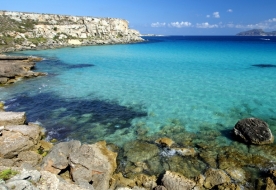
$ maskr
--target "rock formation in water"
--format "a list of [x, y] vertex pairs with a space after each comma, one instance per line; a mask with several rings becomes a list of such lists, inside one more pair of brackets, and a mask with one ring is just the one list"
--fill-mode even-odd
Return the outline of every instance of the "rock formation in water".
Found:
[[29, 49], [42, 49], [60, 47], [69, 46], [84, 45], [107, 44], [129, 43], [143, 41], [138, 31], [133, 29], [129, 29], [128, 22], [127, 20], [115, 18], [101, 18], [81, 16], [72, 16], [64, 15], [46, 14], [30, 13], [6, 11], [0, 11], [0, 51], [4, 52]]
[[251, 30], [250, 30], [238, 33], [238, 34], [235, 35], [239, 36], [276, 36], [276, 31], [269, 32], [265, 32], [261, 29], [253, 29]]
[[10, 84], [15, 82], [23, 78], [29, 78], [46, 75], [46, 73], [36, 72], [30, 71], [34, 68], [36, 60], [37, 61], [41, 61], [43, 59], [36, 57], [16, 56], [10, 56], [0, 55], [0, 85], [3, 84]]
[[269, 144], [273, 143], [274, 139], [274, 138], [269, 127], [267, 123], [259, 119], [255, 118], [247, 118], [239, 121], [237, 123], [234, 128], [234, 132], [236, 136], [237, 136], [241, 139], [247, 143], [252, 144], [262, 145], [263, 144]]

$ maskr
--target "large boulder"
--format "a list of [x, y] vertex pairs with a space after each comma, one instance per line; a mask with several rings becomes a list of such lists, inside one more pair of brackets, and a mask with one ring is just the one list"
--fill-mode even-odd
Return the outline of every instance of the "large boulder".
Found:
[[84, 185], [92, 184], [95, 190], [109, 189], [109, 182], [111, 178], [113, 173], [117, 167], [116, 162], [117, 153], [115, 153], [107, 149], [105, 140], [91, 145], [85, 144], [81, 146], [78, 150], [70, 154], [70, 171], [73, 179], [77, 184]]
[[75, 152], [76, 151], [81, 147], [81, 145], [80, 141], [70, 141], [68, 142], [62, 142], [54, 146], [52, 150], [49, 153], [43, 160], [41, 167], [42, 170], [48, 171], [55, 174], [59, 174], [61, 171], [62, 170], [66, 169], [69, 165], [69, 161], [68, 159], [71, 153]]
[[85, 144], [81, 145], [80, 141], [71, 141], [67, 142], [63, 142], [56, 145], [53, 148], [50, 152], [44, 159], [41, 166], [41, 169], [56, 174], [58, 174], [68, 169], [73, 181], [82, 188], [100, 190], [109, 188], [109, 182], [117, 166], [116, 161], [117, 154], [107, 149], [105, 140], [94, 144]]
[[166, 171], [166, 172], [162, 180], [162, 182], [164, 186], [167, 190], [192, 190], [196, 185], [197, 184], [193, 181], [183, 176], [182, 175], [175, 172]]
[[0, 112], [0, 126], [11, 125], [22, 125], [24, 124], [26, 120], [26, 116], [25, 112]]
[[1, 131], [2, 134], [0, 138], [0, 157], [7, 159], [8, 158], [13, 158], [17, 156], [20, 152], [31, 150], [36, 148], [41, 138], [41, 130], [39, 126], [34, 124], [32, 125], [11, 125], [5, 126], [4, 130]]
[[245, 118], [247, 119], [243, 119], [237, 122], [234, 128], [234, 132], [236, 136], [243, 140], [245, 142], [251, 144], [255, 144], [260, 145], [265, 144], [269, 144], [273, 143], [274, 139], [274, 138], [269, 127], [267, 123], [259, 119], [255, 118]]

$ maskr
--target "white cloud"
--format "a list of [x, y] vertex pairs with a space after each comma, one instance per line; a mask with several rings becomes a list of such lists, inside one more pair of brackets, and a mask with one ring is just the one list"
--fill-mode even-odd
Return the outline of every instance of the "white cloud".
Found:
[[193, 25], [189, 22], [185, 22], [181, 21], [183, 22], [172, 22], [171, 21], [170, 26], [179, 28], [186, 27], [190, 27]]
[[210, 18], [210, 15], [206, 15], [207, 18]]
[[196, 28], [217, 28], [220, 27], [216, 24], [212, 25], [207, 22], [203, 23], [198, 23], [196, 24]]
[[276, 18], [272, 18], [272, 19], [267, 20], [267, 22], [276, 22]]
[[214, 12], [213, 15], [214, 18], [220, 18], [219, 12]]
[[165, 27], [166, 25], [165, 21], [164, 23], [155, 22], [157, 23], [153, 23], [152, 22], [151, 27]]
[[228, 9], [227, 12], [232, 13], [234, 11], [232, 9]]

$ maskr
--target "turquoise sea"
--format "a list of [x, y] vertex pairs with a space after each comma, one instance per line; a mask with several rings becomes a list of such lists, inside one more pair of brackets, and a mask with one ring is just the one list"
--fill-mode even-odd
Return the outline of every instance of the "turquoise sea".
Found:
[[[167, 170], [178, 172], [188, 177], [195, 177], [210, 167], [224, 169], [237, 168], [241, 173], [245, 172], [246, 179], [250, 184], [243, 182], [238, 182], [249, 189], [255, 188], [256, 181], [270, 168], [276, 168], [276, 144], [261, 146], [246, 145], [240, 142], [233, 136], [232, 129], [238, 120], [249, 117], [257, 117], [267, 122], [274, 136], [276, 135], [276, 37], [205, 36], [164, 36], [160, 37], [143, 37], [147, 40], [142, 43], [118, 45], [92, 46], [34, 51], [15, 52], [11, 54], [41, 56], [44, 60], [36, 64], [35, 71], [48, 72], [47, 76], [23, 80], [12, 85], [0, 87], [0, 101], [4, 101], [6, 111], [26, 111], [28, 122], [37, 122], [47, 130], [47, 140], [56, 139], [60, 141], [66, 141], [74, 139], [87, 143], [105, 140], [113, 150], [118, 152], [118, 165], [117, 172], [122, 172], [125, 177], [132, 177], [139, 171], [146, 174], [159, 176]], [[194, 148], [197, 156], [185, 157], [177, 155], [175, 151], [156, 146], [154, 141], [161, 137], [168, 137], [176, 142], [176, 147]]]
[[[143, 43], [120, 45], [93, 46], [35, 51], [25, 51], [17, 54], [40, 56], [46, 59], [36, 64], [36, 71], [48, 72], [48, 76], [21, 81], [10, 86], [0, 88], [0, 99], [6, 103], [6, 110], [27, 112], [28, 121], [41, 123], [48, 131], [48, 138], [56, 138], [60, 140], [78, 139], [84, 142], [91, 142], [102, 140], [121, 145], [128, 141], [137, 138], [131, 130], [135, 131], [137, 126], [145, 126], [149, 133], [153, 134], [161, 130], [165, 126], [169, 126], [177, 123], [190, 132], [198, 132], [203, 127], [219, 131], [231, 130], [238, 120], [247, 117], [257, 117], [269, 122], [276, 121], [276, 37], [270, 37], [206, 36], [169, 36], [167, 37], [144, 37], [147, 41]], [[276, 136], [276, 126], [270, 126]], [[104, 131], [100, 128], [104, 125]]]

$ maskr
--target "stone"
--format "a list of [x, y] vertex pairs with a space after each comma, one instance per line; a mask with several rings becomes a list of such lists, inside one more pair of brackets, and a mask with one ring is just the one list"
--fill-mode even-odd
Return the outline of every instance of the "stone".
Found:
[[40, 180], [37, 184], [37, 188], [43, 190], [79, 190], [87, 190], [85, 189], [80, 187], [74, 184], [70, 183], [68, 183], [56, 175], [53, 174], [47, 171], [40, 171], [41, 176]]
[[245, 171], [243, 169], [239, 168], [228, 168], [225, 170], [228, 175], [234, 180], [238, 182], [244, 183], [246, 178], [245, 173]]
[[166, 172], [163, 178], [162, 179], [163, 186], [168, 190], [192, 190], [196, 185], [196, 183], [194, 181], [187, 178], [178, 173], [174, 172], [166, 171]]
[[114, 174], [112, 177], [113, 180], [112, 181], [110, 189], [115, 189], [115, 187], [129, 187], [133, 188], [136, 185], [134, 180], [132, 179], [126, 178], [121, 174], [123, 173], [116, 173], [118, 174]]
[[17, 166], [21, 166], [23, 162], [24, 163], [27, 163], [31, 165], [31, 166], [35, 166], [39, 164], [41, 162], [42, 158], [43, 157], [36, 152], [32, 151], [23, 151], [25, 152], [20, 152], [18, 155], [17, 160], [16, 158]]
[[217, 186], [217, 189], [220, 190], [241, 190], [240, 186], [236, 184], [232, 183], [224, 183], [222, 184]]
[[157, 186], [152, 190], [168, 190], [163, 186], [159, 185]]
[[194, 157], [196, 153], [195, 149], [193, 148], [173, 148], [179, 155], [184, 156], [190, 156]]
[[144, 187], [147, 189], [152, 189], [157, 186], [157, 182], [156, 184], [157, 179], [156, 176], [152, 175], [154, 176], [148, 176], [144, 174], [140, 174], [134, 178], [135, 184], [139, 186]]
[[124, 154], [127, 158], [127, 160], [132, 162], [134, 163], [138, 162], [142, 162], [150, 159], [159, 154], [159, 149], [155, 144], [151, 144], [146, 142], [140, 141], [135, 141], [133, 142], [127, 143], [124, 147]]
[[26, 117], [25, 112], [0, 112], [0, 126], [13, 125], [23, 125], [25, 123], [26, 119]]
[[84, 185], [84, 184], [88, 185], [92, 184], [95, 190], [109, 189], [109, 182], [117, 166], [116, 162], [117, 154], [107, 149], [105, 141], [101, 141], [91, 145], [84, 144], [79, 148], [75, 151], [71, 153], [69, 158], [70, 162], [70, 171], [72, 178], [77, 184]]
[[0, 183], [0, 190], [9, 190], [8, 187]]
[[155, 143], [162, 145], [160, 146], [171, 147], [174, 143], [174, 141], [172, 139], [165, 137], [161, 138], [160, 138], [155, 141]]
[[28, 180], [33, 182], [36, 183], [40, 180], [41, 175], [39, 171], [35, 170], [28, 170], [22, 169], [24, 170], [20, 171], [20, 173], [16, 175], [9, 180], [7, 181], [23, 180]]
[[213, 188], [213, 187], [221, 184], [230, 182], [231, 179], [229, 177], [224, 171], [220, 169], [216, 169], [210, 168], [205, 173], [205, 178], [206, 176], [204, 183], [204, 187], [209, 189]]
[[28, 136], [30, 140], [32, 140], [34, 144], [37, 144], [38, 142], [41, 138], [42, 132], [41, 134], [41, 129], [42, 129], [39, 125], [33, 124], [29, 125], [9, 125], [5, 127], [5, 130], [13, 132], [18, 132], [25, 136]]
[[21, 190], [25, 189], [32, 190], [38, 190], [38, 188], [34, 187], [32, 183], [27, 180], [14, 180], [16, 181], [11, 181], [6, 183], [5, 185], [10, 189], [17, 190]]
[[12, 167], [14, 164], [14, 160], [10, 159], [8, 159], [0, 158], [0, 166]]
[[243, 119], [237, 122], [234, 128], [234, 132], [236, 136], [243, 140], [245, 142], [251, 144], [263, 145], [264, 144], [269, 144], [273, 143], [274, 139], [274, 138], [269, 127], [267, 123], [259, 119], [255, 118], [245, 118], [247, 119]]
[[29, 150], [34, 147], [35, 144], [34, 143], [29, 137], [22, 134], [18, 132], [4, 131], [3, 130], [0, 140], [0, 157], [8, 159], [12, 158], [16, 156], [21, 152], [27, 150]]
[[275, 190], [276, 188], [276, 186], [274, 182], [271, 178], [267, 177], [266, 180], [266, 189], [264, 190]]
[[80, 141], [70, 141], [68, 142], [63, 142], [59, 143], [53, 147], [53, 148], [43, 160], [41, 165], [41, 169], [44, 170], [48, 171], [52, 173], [57, 174], [61, 172], [61, 171], [69, 166], [69, 162], [68, 157], [69, 159], [70, 154], [78, 150], [81, 146], [81, 145]]

